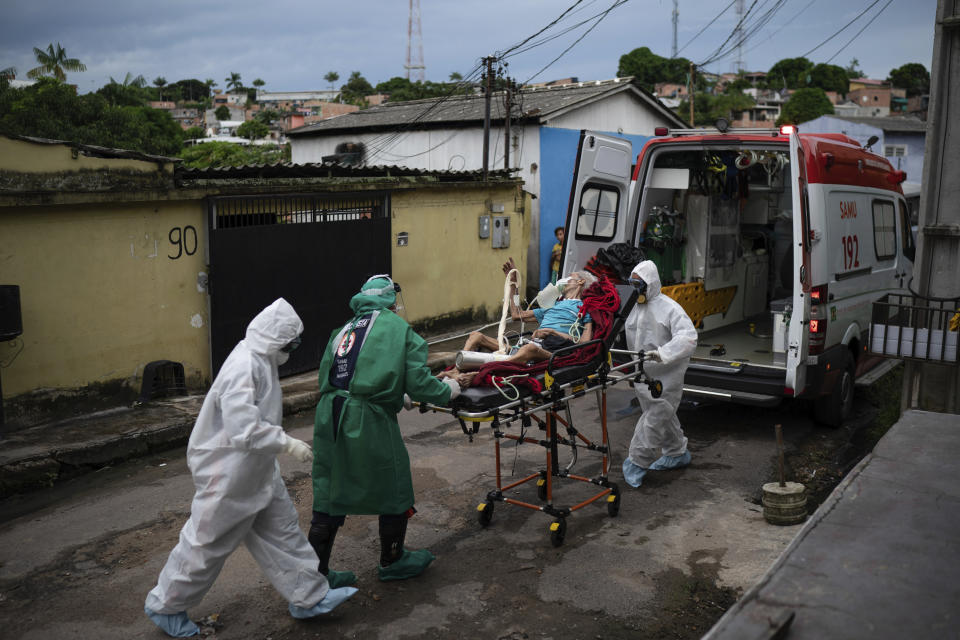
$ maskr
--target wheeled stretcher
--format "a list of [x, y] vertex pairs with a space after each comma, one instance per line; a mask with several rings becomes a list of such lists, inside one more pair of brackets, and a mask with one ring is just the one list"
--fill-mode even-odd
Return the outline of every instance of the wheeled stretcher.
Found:
[[[517, 386], [508, 394], [495, 387], [469, 387], [448, 407], [420, 404], [421, 411], [433, 410], [454, 414], [471, 441], [483, 422], [489, 422], [494, 436], [496, 464], [496, 488], [488, 492], [484, 501], [477, 507], [479, 524], [485, 528], [491, 523], [496, 501], [545, 513], [555, 519], [550, 526], [550, 539], [555, 547], [563, 544], [567, 527], [566, 518], [572, 513], [602, 499], [606, 499], [608, 515], [615, 517], [619, 511], [621, 496], [619, 487], [609, 479], [610, 450], [607, 431], [607, 388], [621, 383], [647, 384], [655, 398], [663, 391], [660, 382], [647, 377], [643, 369], [643, 353], [611, 348], [615, 337], [621, 333], [625, 319], [638, 297], [635, 292], [615, 315], [615, 319], [607, 336], [558, 350], [552, 355], [545, 371], [536, 376], [543, 390], [536, 392], [524, 386]], [[504, 486], [501, 470], [501, 440], [538, 445], [545, 449], [545, 467]], [[600, 416], [600, 442], [593, 441], [575, 427], [570, 410], [570, 403], [589, 394], [596, 394]], [[572, 481], [595, 485], [600, 490], [578, 503], [568, 506], [554, 504], [554, 489], [557, 482]], [[572, 473], [580, 450], [596, 452], [601, 456], [600, 474], [592, 478]], [[587, 362], [561, 367], [554, 366], [555, 360], [592, 345], [600, 345], [599, 353]], [[536, 482], [538, 505], [505, 496], [505, 492], [530, 482]], [[561, 449], [569, 449], [569, 463], [561, 467], [559, 456]], [[531, 435], [534, 423], [543, 434], [538, 438]], [[508, 428], [519, 424], [520, 434], [508, 433]]]

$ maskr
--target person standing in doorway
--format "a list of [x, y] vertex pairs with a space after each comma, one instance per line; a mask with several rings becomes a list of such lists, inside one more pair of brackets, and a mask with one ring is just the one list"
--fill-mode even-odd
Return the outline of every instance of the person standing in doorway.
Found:
[[551, 253], [551, 283], [556, 284], [558, 279], [562, 253], [562, 249], [564, 240], [564, 227], [556, 227], [554, 233], [557, 240], [557, 243], [553, 245]]

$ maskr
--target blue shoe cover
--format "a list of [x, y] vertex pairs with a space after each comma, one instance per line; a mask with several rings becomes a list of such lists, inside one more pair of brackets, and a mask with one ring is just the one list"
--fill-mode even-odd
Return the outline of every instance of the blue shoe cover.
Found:
[[189, 637], [197, 635], [200, 633], [199, 627], [189, 619], [185, 611], [174, 614], [162, 614], [154, 612], [150, 608], [146, 607], [143, 609], [148, 616], [159, 628], [172, 637]]
[[293, 617], [299, 619], [305, 619], [314, 617], [328, 613], [354, 595], [358, 590], [353, 587], [340, 587], [342, 588], [330, 589], [327, 594], [321, 601], [309, 608], [305, 608], [290, 604], [288, 610]]
[[357, 581], [355, 574], [350, 571], [341, 571], [329, 570], [329, 571], [326, 577], [330, 588], [335, 589], [343, 587], [355, 585]]
[[646, 475], [647, 470], [635, 464], [628, 458], [626, 458], [622, 466], [623, 475], [626, 482], [632, 487], [637, 488], [641, 486], [643, 477]]
[[688, 450], [683, 453], [683, 454], [675, 456], [662, 456], [649, 467], [650, 470], [666, 470], [680, 468], [688, 465], [691, 461], [691, 456]]
[[411, 551], [404, 549], [402, 556], [396, 561], [386, 567], [378, 566], [378, 573], [380, 581], [387, 581], [408, 579], [420, 575], [436, 557], [428, 550], [422, 549]]

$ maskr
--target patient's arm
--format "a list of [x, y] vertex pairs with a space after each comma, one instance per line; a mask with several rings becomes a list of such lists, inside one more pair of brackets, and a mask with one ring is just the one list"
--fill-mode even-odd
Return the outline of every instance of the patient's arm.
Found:
[[592, 338], [592, 322], [588, 322], [584, 327], [581, 334], [580, 339], [577, 341], [583, 343], [590, 341]]

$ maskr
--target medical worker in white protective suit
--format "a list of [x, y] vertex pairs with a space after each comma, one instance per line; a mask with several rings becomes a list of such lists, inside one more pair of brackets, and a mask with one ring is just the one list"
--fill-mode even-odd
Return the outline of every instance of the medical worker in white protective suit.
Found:
[[312, 460], [312, 447], [286, 434], [280, 425], [282, 417], [282, 393], [277, 369], [300, 342], [303, 324], [291, 305], [281, 297], [258, 314], [247, 327], [245, 339], [239, 342], [223, 364], [206, 397], [189, 440], [187, 459], [196, 490], [188, 519], [154, 589], [146, 596], [145, 613], [171, 637], [186, 637], [199, 634], [199, 627], [187, 617], [186, 610], [198, 604], [212, 585], [229, 555], [243, 542], [275, 588], [289, 601], [289, 613], [298, 619], [327, 613], [356, 592], [351, 586], [331, 590], [324, 576], [317, 571], [317, 557], [299, 526], [298, 516], [281, 476], [276, 454], [287, 453], [304, 463]]
[[681, 400], [683, 379], [690, 357], [697, 345], [698, 334], [686, 312], [676, 301], [661, 293], [660, 278], [655, 264], [648, 260], [638, 264], [631, 273], [630, 282], [641, 294], [636, 305], [627, 318], [625, 329], [628, 346], [631, 351], [643, 351], [645, 355], [644, 370], [648, 376], [662, 382], [663, 392], [659, 398], [653, 398], [646, 384], [635, 385], [642, 412], [630, 444], [628, 457], [623, 464], [624, 479], [633, 487], [639, 487], [647, 471], [678, 468], [689, 464], [691, 458], [687, 448], [687, 439], [684, 435], [676, 413]]

